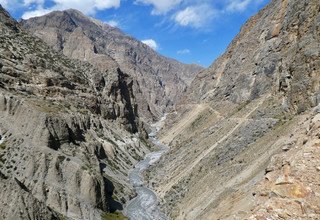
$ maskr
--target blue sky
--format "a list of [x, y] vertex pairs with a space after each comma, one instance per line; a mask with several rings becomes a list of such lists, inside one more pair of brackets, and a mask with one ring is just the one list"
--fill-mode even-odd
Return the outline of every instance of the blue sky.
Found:
[[0, 0], [0, 2], [16, 19], [25, 18], [42, 15], [54, 10], [62, 10], [72, 8], [77, 9], [90, 16], [117, 27], [126, 33], [144, 42], [161, 54], [178, 60], [185, 63], [196, 63], [206, 67], [210, 65], [219, 55], [221, 55], [247, 19], [256, 13], [270, 1], [268, 0]]

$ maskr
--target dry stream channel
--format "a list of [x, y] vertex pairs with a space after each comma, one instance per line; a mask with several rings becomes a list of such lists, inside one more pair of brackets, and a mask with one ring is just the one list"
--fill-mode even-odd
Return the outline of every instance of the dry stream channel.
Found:
[[143, 160], [136, 164], [133, 170], [129, 174], [129, 178], [130, 182], [133, 186], [137, 194], [137, 196], [130, 201], [127, 205], [124, 210], [124, 214], [132, 220], [165, 220], [168, 218], [161, 211], [158, 204], [159, 204], [158, 199], [155, 193], [145, 185], [145, 182], [142, 173], [159, 160], [162, 155], [168, 151], [168, 147], [161, 144], [159, 140], [156, 137], [157, 132], [161, 129], [161, 126], [167, 116], [163, 116], [160, 121], [156, 123], [152, 126], [154, 131], [149, 135], [153, 142], [160, 150], [147, 154]]

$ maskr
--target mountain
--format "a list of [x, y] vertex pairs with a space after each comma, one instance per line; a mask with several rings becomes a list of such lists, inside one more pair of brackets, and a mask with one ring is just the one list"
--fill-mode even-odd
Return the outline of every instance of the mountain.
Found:
[[[222, 56], [206, 69], [190, 65], [185, 65], [159, 55], [149, 47], [113, 28], [73, 10], [57, 12], [18, 23], [0, 6], [0, 219], [102, 219], [125, 218], [121, 213], [109, 214], [120, 210], [136, 194], [128, 180], [128, 174], [134, 165], [153, 149], [147, 138], [147, 130], [151, 122], [167, 111], [164, 127], [158, 135], [162, 143], [171, 146], [167, 153], [150, 169], [144, 173], [149, 185], [160, 199], [160, 205], [170, 219], [320, 219], [319, 175], [320, 165], [320, 2], [316, 0], [271, 0], [269, 4], [256, 15], [248, 20]], [[154, 208], [151, 200], [155, 199], [153, 193], [151, 198], [145, 198], [145, 205]], [[155, 162], [155, 158], [148, 158], [149, 162]]]
[[129, 170], [150, 150], [150, 144], [144, 138], [146, 134], [138, 116], [133, 88], [133, 78], [120, 70], [118, 66], [112, 62], [104, 63], [105, 67], [103, 71], [87, 62], [72, 60], [55, 51], [41, 40], [28, 34], [4, 9], [0, 6], [0, 184], [1, 188], [0, 211], [0, 219], [100, 219], [108, 217], [108, 213], [121, 210], [124, 203], [134, 196], [133, 187], [127, 182]]
[[56, 50], [71, 58], [87, 61], [102, 71], [111, 64], [117, 66], [125, 73], [132, 77], [132, 88], [136, 98], [138, 116], [146, 121], [158, 120], [166, 110], [179, 100], [180, 96], [184, 92], [196, 73], [203, 69], [199, 66], [195, 65], [188, 65], [180, 63], [175, 60], [164, 57], [158, 54], [151, 48], [137, 40], [125, 34], [118, 29], [96, 20], [85, 16], [81, 12], [74, 10], [68, 10], [64, 11], [56, 11], [41, 17], [32, 18], [28, 20], [22, 20], [21, 23], [29, 32], [40, 38], [50, 45]]
[[160, 163], [149, 172], [150, 182], [162, 200], [162, 206], [173, 219], [279, 219], [308, 219], [319, 218], [319, 200], [316, 195], [320, 192], [316, 184], [319, 180], [316, 167], [320, 160], [318, 156], [319, 136], [320, 71], [320, 2], [316, 0], [272, 0], [267, 6], [245, 23], [240, 32], [231, 43], [224, 54], [209, 67], [198, 74], [172, 112], [168, 114], [167, 126], [162, 131], [161, 140], [171, 146], [169, 153], [163, 157]]

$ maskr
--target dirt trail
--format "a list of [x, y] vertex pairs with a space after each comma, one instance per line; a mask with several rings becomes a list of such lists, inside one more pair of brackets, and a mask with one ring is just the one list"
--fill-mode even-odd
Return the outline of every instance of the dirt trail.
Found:
[[202, 104], [198, 104], [200, 105], [193, 105], [196, 107], [188, 113], [187, 113], [183, 119], [179, 121], [179, 123], [172, 128], [167, 132], [166, 131], [166, 136], [161, 138], [161, 142], [165, 144], [168, 144], [179, 134], [193, 122], [199, 114], [207, 108], [207, 106]]
[[[161, 187], [161, 188], [158, 193], [160, 198], [164, 197], [165, 194], [175, 185], [191, 172], [196, 165], [212, 151], [220, 144], [226, 140], [245, 122], [246, 122], [251, 114], [256, 111], [269, 96], [270, 95], [260, 98], [262, 99], [257, 100], [257, 103], [252, 110], [247, 113], [243, 118], [238, 118], [238, 122], [236, 126], [232, 129], [224, 136], [220, 139], [214, 144], [202, 153], [188, 166], [178, 174], [171, 179], [168, 183]], [[196, 109], [186, 116], [182, 121], [183, 122], [178, 124], [182, 126], [180, 127], [174, 128], [175, 132], [180, 132], [187, 127], [187, 125], [192, 123], [192, 122], [197, 116], [204, 108], [204, 106], [202, 105], [198, 105]], [[162, 139], [162, 141], [167, 140], [173, 139], [174, 135], [171, 129], [168, 133], [169, 138], [166, 137]], [[190, 114], [190, 117], [186, 117], [189, 116]]]

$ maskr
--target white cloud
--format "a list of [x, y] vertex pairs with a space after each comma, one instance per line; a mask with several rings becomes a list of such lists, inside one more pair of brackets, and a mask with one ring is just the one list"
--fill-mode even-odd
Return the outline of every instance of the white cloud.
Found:
[[23, 0], [0, 0], [0, 3], [6, 10], [11, 11], [17, 11], [24, 7], [23, 2]]
[[230, 0], [226, 7], [226, 11], [233, 12], [239, 11], [243, 11], [247, 9], [249, 5], [249, 4], [253, 2], [253, 0]]
[[42, 16], [49, 13], [53, 11], [54, 10], [48, 9], [44, 9], [41, 7], [39, 7], [35, 10], [26, 12], [22, 15], [22, 19], [29, 19], [29, 18]]
[[43, 5], [44, 4], [44, 0], [24, 0], [23, 3], [25, 6], [28, 6], [32, 4]]
[[152, 14], [155, 15], [165, 14], [167, 12], [171, 10], [181, 3], [184, 0], [136, 0], [136, 3], [141, 3], [147, 5], [153, 5], [154, 9], [152, 10]]
[[189, 54], [192, 52], [188, 49], [181, 49], [183, 50], [179, 50], [178, 49], [177, 54], [181, 55], [185, 54]]
[[113, 27], [119, 27], [119, 22], [115, 20], [108, 20], [110, 21], [106, 21], [105, 23]]
[[60, 10], [71, 9], [76, 9], [88, 15], [92, 15], [96, 13], [96, 11], [101, 10], [112, 8], [118, 8], [120, 5], [120, 0], [53, 0], [56, 4], [53, 8]]
[[158, 45], [155, 40], [151, 39], [145, 39], [147, 40], [142, 40], [141, 42], [147, 45], [154, 50], [157, 50], [158, 49]]
[[8, 6], [8, 0], [0, 0], [0, 5], [1, 3], [2, 7], [7, 8]]
[[195, 28], [199, 28], [204, 26], [211, 21], [213, 17], [217, 14], [217, 11], [212, 8], [208, 5], [201, 5], [197, 6], [190, 6], [176, 13], [173, 17], [176, 23], [182, 26], [190, 26]]
[[98, 10], [102, 10], [112, 8], [116, 8], [120, 7], [120, 0], [95, 0], [95, 6]]
[[34, 10], [25, 12], [22, 18], [26, 19], [32, 17], [41, 16], [49, 12], [56, 10], [77, 9], [85, 14], [90, 15], [94, 15], [97, 11], [112, 8], [116, 8], [120, 7], [120, 0], [53, 0], [54, 5], [50, 8], [44, 8], [44, 1], [42, 0], [24, 0], [24, 5], [29, 5], [33, 3], [37, 3], [38, 7]]

